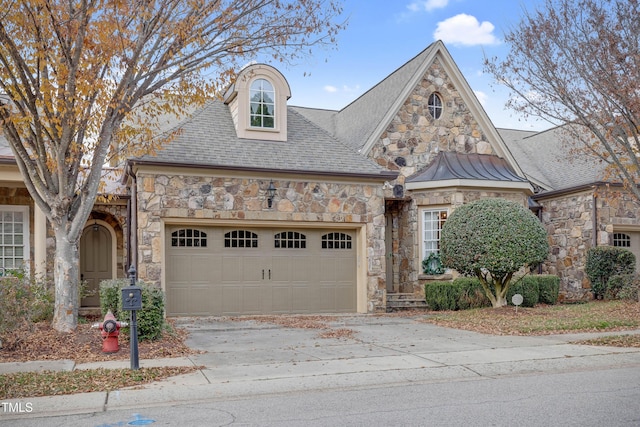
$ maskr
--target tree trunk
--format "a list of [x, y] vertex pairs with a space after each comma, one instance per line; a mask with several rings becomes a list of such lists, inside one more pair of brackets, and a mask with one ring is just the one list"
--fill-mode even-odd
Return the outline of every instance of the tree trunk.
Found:
[[507, 305], [507, 302], [506, 295], [502, 295], [502, 296], [497, 297], [494, 304], [493, 305], [494, 308], [497, 308], [502, 307]]
[[62, 332], [71, 332], [75, 330], [77, 326], [79, 294], [79, 245], [77, 241], [70, 241], [64, 227], [59, 227], [55, 232], [56, 246], [54, 270], [55, 292], [55, 301], [54, 314], [52, 326], [55, 330]]
[[496, 294], [495, 301], [492, 301], [494, 308], [502, 307], [507, 305], [507, 296], [508, 284], [506, 285], [501, 281], [503, 280], [498, 280], [494, 279], [494, 286]]

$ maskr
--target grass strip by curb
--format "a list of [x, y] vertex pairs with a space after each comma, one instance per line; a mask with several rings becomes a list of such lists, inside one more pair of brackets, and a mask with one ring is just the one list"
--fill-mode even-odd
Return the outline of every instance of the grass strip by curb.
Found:
[[64, 371], [23, 372], [0, 375], [0, 400], [45, 396], [63, 395], [79, 393], [96, 392], [106, 392], [133, 386], [142, 385], [174, 376], [193, 372], [201, 368], [191, 366], [187, 367], [165, 367], [143, 368], [138, 370], [124, 369], [101, 369]]

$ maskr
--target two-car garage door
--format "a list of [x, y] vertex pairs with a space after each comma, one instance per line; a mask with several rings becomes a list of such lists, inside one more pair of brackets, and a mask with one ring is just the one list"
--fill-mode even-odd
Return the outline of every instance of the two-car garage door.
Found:
[[168, 226], [166, 232], [166, 276], [167, 312], [168, 316], [193, 315], [219, 315], [309, 313], [356, 312], [356, 244], [355, 233], [351, 231], [311, 229], [277, 229], [177, 226]]

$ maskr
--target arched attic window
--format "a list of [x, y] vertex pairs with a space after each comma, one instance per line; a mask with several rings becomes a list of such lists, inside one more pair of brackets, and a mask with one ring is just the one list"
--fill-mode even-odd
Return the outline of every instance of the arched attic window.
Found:
[[432, 93], [428, 99], [428, 110], [431, 116], [436, 120], [440, 118], [442, 114], [443, 110], [443, 104], [440, 95], [436, 93]]
[[267, 79], [257, 79], [251, 84], [250, 93], [250, 126], [256, 128], [264, 128], [273, 129], [275, 126], [275, 115], [276, 109], [275, 90], [272, 84]]

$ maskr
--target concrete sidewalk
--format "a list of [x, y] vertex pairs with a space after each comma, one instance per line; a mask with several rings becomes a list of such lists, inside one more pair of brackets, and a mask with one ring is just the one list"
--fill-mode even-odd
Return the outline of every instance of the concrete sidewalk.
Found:
[[[146, 385], [116, 391], [21, 399], [12, 403], [29, 403], [33, 410], [28, 413], [0, 413], [0, 420], [95, 412], [108, 410], [166, 405], [171, 403], [202, 401], [210, 399], [307, 390], [373, 386], [398, 383], [485, 380], [505, 376], [636, 366], [640, 366], [640, 349], [575, 345], [572, 341], [617, 333], [579, 334], [530, 337], [486, 335], [440, 327], [420, 322], [418, 317], [395, 317], [360, 315], [334, 316], [328, 327], [332, 329], [349, 329], [355, 332], [352, 338], [321, 338], [319, 329], [294, 329], [253, 321], [231, 321], [224, 318], [179, 318], [178, 325], [190, 331], [188, 346], [205, 352], [187, 358], [140, 360], [140, 367], [163, 366], [205, 366], [197, 372]], [[72, 360], [19, 363], [0, 363], [0, 373], [30, 370], [61, 370], [102, 368], [129, 368], [129, 360], [75, 365]]]

